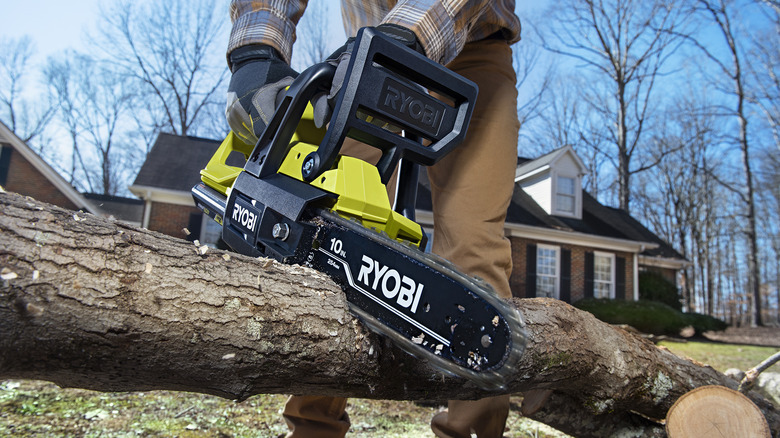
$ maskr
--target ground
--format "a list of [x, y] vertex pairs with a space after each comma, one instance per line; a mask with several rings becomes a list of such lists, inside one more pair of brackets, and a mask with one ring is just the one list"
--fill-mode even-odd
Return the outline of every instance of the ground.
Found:
[[780, 348], [780, 327], [744, 327], [740, 328], [734, 327], [730, 327], [722, 332], [709, 332], [705, 333], [705, 337], [712, 341], [727, 343], [763, 346], [776, 347]]
[[[240, 403], [205, 395], [159, 391], [144, 393], [104, 393], [75, 389], [62, 389], [50, 383], [34, 381], [0, 381], [0, 437], [94, 437], [111, 438], [148, 437], [171, 437], [268, 438], [283, 437], [286, 429], [281, 413], [286, 397], [278, 395], [257, 396]], [[683, 342], [665, 341], [662, 345], [676, 354], [706, 363], [721, 371], [735, 367], [745, 369], [754, 366], [777, 350], [780, 345], [780, 328], [740, 328], [718, 333], [707, 333], [705, 339]], [[422, 406], [408, 402], [352, 399], [348, 409], [353, 423], [349, 437], [432, 437], [428, 426], [430, 419], [442, 407], [436, 406]], [[505, 437], [567, 437], [543, 425], [523, 418], [513, 409], [508, 421]], [[780, 372], [780, 363], [769, 370]], [[516, 408], [521, 399], [517, 397], [512, 400]]]

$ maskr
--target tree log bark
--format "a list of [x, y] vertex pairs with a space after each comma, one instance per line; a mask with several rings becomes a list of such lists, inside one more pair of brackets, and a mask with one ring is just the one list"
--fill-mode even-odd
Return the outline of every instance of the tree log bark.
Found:
[[[103, 391], [176, 390], [205, 393], [240, 400], [259, 393], [316, 394], [365, 398], [420, 400], [469, 399], [492, 395], [463, 380], [444, 376], [365, 329], [350, 313], [340, 288], [315, 270], [214, 250], [203, 251], [191, 243], [79, 212], [65, 210], [6, 192], [0, 193], [0, 379], [42, 379], [62, 385]], [[683, 359], [621, 329], [609, 325], [556, 299], [517, 299], [512, 301], [526, 320], [530, 343], [507, 388], [512, 394], [534, 389], [552, 389], [554, 395], [533, 417], [575, 436], [605, 436], [623, 431], [639, 431], [640, 436], [663, 436], [663, 427], [657, 423], [680, 396], [702, 385], [721, 385], [736, 389], [738, 383], [711, 368]], [[759, 406], [774, 431], [780, 428], [780, 415], [772, 405], [754, 392], [748, 395]]]

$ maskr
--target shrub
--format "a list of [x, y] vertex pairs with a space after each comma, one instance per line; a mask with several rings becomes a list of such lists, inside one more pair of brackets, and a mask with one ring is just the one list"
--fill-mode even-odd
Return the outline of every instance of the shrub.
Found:
[[643, 333], [658, 335], [667, 335], [676, 336], [685, 327], [689, 324], [683, 314], [667, 305], [659, 302], [645, 300], [631, 301], [608, 299], [597, 299], [592, 298], [577, 301], [573, 306], [591, 313], [600, 320], [612, 324], [625, 324], [633, 327]]
[[588, 298], [574, 303], [575, 307], [589, 312], [602, 321], [612, 324], [626, 324], [646, 334], [677, 336], [683, 328], [691, 326], [695, 329], [695, 333], [700, 335], [707, 331], [721, 331], [727, 329], [727, 324], [723, 321], [707, 315], [692, 313], [688, 314], [680, 312], [663, 303], [648, 300], [630, 301], [610, 299], [602, 299]]
[[700, 335], [707, 331], [722, 331], [729, 327], [727, 323], [717, 318], [707, 315], [695, 313], [685, 313], [684, 316], [688, 322], [687, 324], [693, 327], [697, 335]]
[[640, 272], [638, 278], [639, 298], [642, 300], [649, 300], [663, 303], [678, 311], [682, 311], [682, 304], [678, 290], [675, 284], [664, 278], [661, 274], [654, 272]]

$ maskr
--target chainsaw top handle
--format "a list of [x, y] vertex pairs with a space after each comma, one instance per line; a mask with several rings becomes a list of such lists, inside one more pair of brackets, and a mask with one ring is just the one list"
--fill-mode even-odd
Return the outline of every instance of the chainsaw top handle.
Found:
[[[476, 101], [477, 85], [387, 37], [373, 28], [367, 27], [359, 30], [347, 68], [346, 79], [335, 99], [334, 110], [327, 130], [318, 148], [303, 161], [302, 176], [309, 183], [333, 165], [347, 136], [382, 150], [382, 156], [376, 166], [384, 184], [389, 181], [398, 162], [401, 158], [426, 166], [433, 165], [463, 140]], [[260, 178], [276, 173], [289, 150], [292, 137], [308, 102], [318, 93], [328, 93], [336, 68], [327, 63], [319, 63], [307, 69], [293, 82], [245, 165], [245, 170]]]
[[328, 93], [335, 71], [335, 67], [327, 62], [323, 62], [312, 66], [305, 70], [294, 80], [278, 105], [272, 118], [259, 138], [244, 167], [245, 171], [259, 178], [263, 178], [276, 173], [287, 155], [292, 145], [290, 143], [296, 129], [309, 102], [317, 93]]

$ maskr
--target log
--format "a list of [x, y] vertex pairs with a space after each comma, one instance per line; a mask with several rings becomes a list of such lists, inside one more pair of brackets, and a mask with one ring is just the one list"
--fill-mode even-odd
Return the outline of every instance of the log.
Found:
[[[365, 398], [416, 400], [475, 399], [493, 394], [460, 379], [447, 377], [369, 332], [351, 315], [340, 287], [312, 269], [197, 247], [189, 242], [86, 214], [57, 208], [16, 194], [0, 192], [0, 379], [42, 379], [64, 386], [106, 391], [137, 391], [163, 389], [206, 393], [239, 400], [261, 393], [316, 394]], [[664, 428], [657, 423], [680, 396], [704, 384], [735, 388], [737, 383], [715, 370], [678, 357], [633, 334], [601, 322], [589, 314], [560, 301], [548, 299], [512, 300], [526, 321], [529, 338], [527, 349], [508, 384], [507, 392], [553, 390], [548, 404], [532, 416], [575, 436], [606, 436], [598, 425], [609, 425], [610, 431], [643, 430], [651, 436]], [[753, 392], [749, 394], [774, 429], [780, 428], [780, 416], [771, 404]]]
[[668, 413], [666, 428], [669, 438], [692, 438], [705, 436], [771, 438], [768, 424], [757, 406], [739, 392], [720, 386], [713, 385], [696, 388], [678, 399]]

